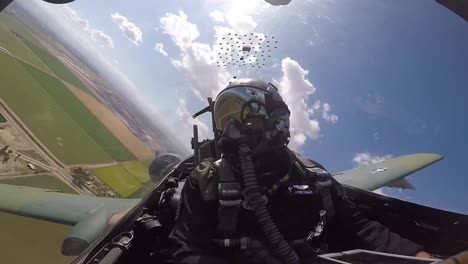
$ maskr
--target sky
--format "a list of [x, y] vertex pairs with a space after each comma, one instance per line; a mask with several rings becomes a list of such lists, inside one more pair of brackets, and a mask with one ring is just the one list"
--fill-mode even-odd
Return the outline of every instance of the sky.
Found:
[[[464, 170], [468, 145], [468, 109], [466, 105], [468, 78], [468, 23], [434, 1], [421, 0], [403, 1], [346, 0], [292, 1], [288, 6], [272, 6], [261, 0], [222, 1], [218, 0], [172, 1], [141, 0], [137, 1], [76, 1], [63, 7], [25, 0], [20, 2], [48, 15], [46, 25], [58, 30], [95, 63], [106, 70], [120, 85], [115, 84], [138, 104], [160, 124], [166, 126], [177, 139], [188, 148], [193, 124], [198, 124], [201, 134], [210, 137], [211, 126], [206, 117], [194, 121], [190, 116], [206, 105], [206, 96], [214, 97], [234, 76], [255, 78], [276, 84], [291, 110], [292, 135], [290, 147], [319, 162], [333, 172], [369, 164], [400, 155], [427, 152], [441, 154], [445, 159], [409, 177], [416, 190], [380, 189], [378, 193], [446, 210], [468, 213], [467, 192], [468, 178]], [[258, 41], [253, 44], [265, 47], [267, 39], [278, 41], [262, 68], [234, 65], [218, 67], [217, 63], [223, 40], [229, 34], [250, 35]]]

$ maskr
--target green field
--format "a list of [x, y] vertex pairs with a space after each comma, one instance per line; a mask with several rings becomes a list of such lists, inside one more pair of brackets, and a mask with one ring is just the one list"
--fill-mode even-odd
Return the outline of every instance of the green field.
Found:
[[33, 43], [38, 43], [38, 40], [25, 25], [22, 21], [18, 20], [14, 15], [8, 13], [2, 12], [0, 16], [0, 23], [4, 25], [8, 28], [12, 30], [13, 30], [24, 39], [25, 39]]
[[4, 123], [7, 122], [6, 118], [0, 113], [0, 123]]
[[61, 62], [51, 54], [46, 49], [35, 44], [27, 40], [24, 40], [24, 44], [35, 54], [39, 57], [42, 62], [58, 77], [63, 80], [77, 87], [90, 94], [93, 94], [89, 90], [70, 70]]
[[152, 187], [154, 185], [149, 182], [150, 178], [148, 172], [148, 165], [143, 161], [134, 161], [122, 162], [116, 165], [93, 169], [95, 175], [101, 179], [122, 197], [133, 198], [141, 197], [147, 192], [148, 186]]
[[122, 197], [126, 198], [141, 188], [142, 186], [138, 180], [125, 169], [119, 165], [115, 165], [113, 166], [98, 168], [93, 169], [94, 174], [103, 181]]
[[25, 186], [55, 190], [59, 190], [65, 193], [77, 194], [78, 193], [68, 185], [60, 180], [56, 176], [44, 174], [42, 175], [26, 177], [23, 177], [0, 180], [0, 184], [7, 184], [21, 186]]
[[110, 157], [117, 161], [135, 160], [137, 158], [94, 116], [79, 100], [60, 80], [31, 66], [26, 63], [21, 62], [23, 65], [36, 80], [49, 94], [57, 103], [60, 107], [64, 109], [69, 115]]
[[0, 96], [14, 112], [27, 126], [48, 148], [52, 152], [65, 163], [69, 164], [104, 163], [112, 162], [112, 158], [76, 123], [36, 80], [21, 64], [9, 55], [0, 52], [0, 88]]
[[[78, 134], [87, 134], [91, 139], [87, 138], [84, 148], [95, 144], [89, 151], [97, 148], [101, 149], [91, 157], [100, 157], [96, 159], [90, 158], [83, 158], [81, 163], [95, 163], [108, 162], [113, 160], [122, 161], [135, 160], [136, 158], [68, 89], [60, 80], [24, 62], [19, 61], [23, 66], [16, 69], [24, 68], [33, 78], [28, 78], [18, 85], [26, 86], [28, 81], [34, 79], [35, 85], [29, 85], [31, 89], [38, 89], [34, 86], [39, 86], [49, 94], [36, 99], [48, 98], [42, 105], [49, 107], [51, 111], [58, 113], [61, 107], [66, 113], [61, 114], [64, 119], [71, 119], [75, 124], [70, 126], [70, 120], [64, 123], [62, 128], [56, 126], [56, 130], [67, 130], [67, 126], [78, 131], [69, 136], [57, 135], [53, 138], [43, 133], [42, 136], [36, 134], [36, 130], [47, 129], [44, 125], [41, 129], [36, 125], [32, 126], [17, 113], [20, 117], [34, 133], [49, 149], [66, 163], [70, 164], [80, 162], [78, 157], [73, 158], [63, 152], [73, 152], [73, 146], [64, 143], [71, 143], [63, 137], [72, 138]], [[0, 43], [12, 53], [40, 67], [47, 72], [53, 71], [58, 77], [88, 92], [89, 91], [78, 78], [44, 48], [24, 25], [10, 14], [0, 17]], [[4, 81], [0, 79], [0, 88], [7, 91], [0, 91], [0, 95], [16, 113], [17, 108], [22, 108], [19, 95], [28, 96], [24, 91], [9, 92], [16, 94], [15, 99], [9, 101], [3, 95], [13, 88], [7, 88]], [[22, 41], [4, 26], [11, 27], [21, 37]], [[43, 93], [43, 91], [32, 91], [31, 95], [38, 93]], [[75, 137], [77, 144], [82, 141]], [[4, 69], [7, 64], [0, 64]], [[28, 107], [33, 111], [32, 104]], [[40, 101], [34, 103], [41, 105]], [[23, 69], [20, 74], [25, 73]], [[26, 87], [21, 87], [22, 89], [26, 90]], [[56, 123], [60, 123], [60, 118]], [[76, 129], [77, 125], [81, 129]], [[80, 135], [81, 140], [84, 137]]]
[[26, 61], [35, 65], [45, 71], [50, 71], [33, 52], [20, 41], [10, 30], [6, 28], [0, 23], [0, 47], [7, 49], [10, 53]]
[[137, 198], [142, 198], [149, 192], [153, 189], [154, 185], [155, 184], [151, 182], [147, 182], [149, 183], [145, 184], [138, 190], [126, 198], [132, 198], [130, 199]]
[[149, 181], [150, 179], [148, 172], [148, 166], [142, 161], [126, 161], [128, 162], [124, 162], [120, 163], [120, 165], [136, 178], [140, 183], [145, 183]]

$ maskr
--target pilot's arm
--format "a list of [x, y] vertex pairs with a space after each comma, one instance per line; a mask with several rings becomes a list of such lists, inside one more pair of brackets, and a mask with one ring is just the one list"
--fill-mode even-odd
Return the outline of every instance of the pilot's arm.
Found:
[[386, 227], [378, 222], [366, 219], [358, 209], [353, 200], [346, 195], [342, 186], [337, 181], [333, 180], [335, 185], [332, 191], [333, 199], [335, 204], [336, 212], [334, 227], [340, 230], [333, 235], [339, 239], [341, 232], [341, 239], [351, 238], [355, 248], [361, 248], [370, 250], [390, 253], [404, 255], [414, 256], [423, 252], [422, 246], [402, 237], [396, 233], [392, 232]]
[[216, 263], [226, 263], [225, 261], [214, 256], [215, 251], [211, 243], [211, 239], [216, 230], [217, 212], [217, 200], [205, 201], [202, 197], [199, 186], [198, 175], [192, 172], [187, 178], [181, 194], [181, 203], [178, 209], [174, 228], [169, 237], [171, 241], [171, 252], [176, 262], [186, 264], [205, 263], [209, 264]]

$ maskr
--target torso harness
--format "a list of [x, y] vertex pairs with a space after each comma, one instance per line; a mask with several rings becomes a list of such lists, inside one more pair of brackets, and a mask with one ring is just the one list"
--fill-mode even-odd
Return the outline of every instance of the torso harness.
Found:
[[[215, 163], [219, 171], [218, 194], [219, 199], [218, 220], [218, 233], [233, 237], [238, 234], [237, 228], [239, 213], [242, 207], [249, 210], [249, 205], [247, 201], [246, 194], [247, 188], [242, 191], [239, 182], [235, 177], [234, 173], [230, 165], [226, 160], [220, 159]], [[295, 152], [292, 152], [295, 157], [294, 166], [303, 179], [311, 179], [309, 182], [314, 194], [320, 195], [322, 203], [322, 210], [319, 211], [320, 219], [316, 226], [309, 233], [307, 237], [289, 242], [293, 246], [301, 243], [307, 243], [313, 239], [318, 239], [321, 235], [325, 224], [333, 218], [335, 212], [330, 191], [330, 187], [332, 186], [331, 175], [319, 165], [314, 163]], [[226, 248], [237, 248], [242, 250], [249, 249], [255, 249], [260, 252], [263, 247], [262, 243], [247, 237], [232, 239], [234, 238], [215, 239], [212, 241], [217, 245]], [[270, 263], [276, 263], [268, 257], [270, 256], [264, 256], [263, 262]], [[258, 197], [259, 200], [263, 199], [266, 205], [267, 199], [263, 194], [262, 197]], [[281, 179], [283, 182], [288, 180]]]

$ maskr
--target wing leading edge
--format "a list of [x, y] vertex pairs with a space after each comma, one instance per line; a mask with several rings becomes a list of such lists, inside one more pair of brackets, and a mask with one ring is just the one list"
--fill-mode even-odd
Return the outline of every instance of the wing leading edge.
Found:
[[347, 185], [361, 189], [372, 191], [385, 186], [398, 187], [402, 185], [397, 183], [401, 183], [404, 178], [405, 177], [434, 163], [444, 158], [441, 155], [428, 153], [419, 153], [421, 154], [416, 154], [400, 156], [367, 166], [353, 169], [334, 174], [334, 178], [341, 183]]

